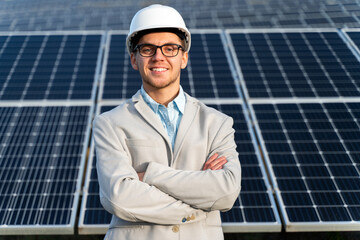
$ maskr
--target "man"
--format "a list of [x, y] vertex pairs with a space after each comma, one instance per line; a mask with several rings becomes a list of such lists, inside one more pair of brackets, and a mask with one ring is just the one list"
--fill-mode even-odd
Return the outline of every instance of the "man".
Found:
[[168, 239], [223, 239], [220, 212], [231, 209], [234, 202], [239, 195], [241, 171], [235, 144], [231, 118], [201, 103], [197, 100], [184, 93], [180, 85], [180, 71], [187, 66], [191, 37], [181, 16], [175, 9], [160, 5], [153, 5], [139, 11], [133, 18], [127, 40], [127, 47], [130, 54], [132, 67], [140, 73], [142, 80], [142, 88], [129, 100], [112, 110], [96, 117], [93, 127], [97, 158], [97, 168], [100, 187], [100, 197], [103, 207], [113, 215], [111, 223], [105, 239], [143, 240]]

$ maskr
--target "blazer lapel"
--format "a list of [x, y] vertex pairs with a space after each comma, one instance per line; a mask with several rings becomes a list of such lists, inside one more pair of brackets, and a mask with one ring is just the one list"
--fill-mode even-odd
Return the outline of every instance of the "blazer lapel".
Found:
[[199, 107], [196, 100], [188, 95], [187, 93], [186, 96], [187, 102], [186, 102], [184, 114], [181, 120], [177, 134], [174, 147], [174, 160], [177, 159], [179, 153], [184, 141], [187, 134], [195, 118], [198, 113]]
[[140, 91], [138, 91], [132, 98], [133, 103], [134, 101], [134, 106], [135, 108], [138, 112], [148, 123], [151, 126], [165, 139], [168, 144], [169, 148], [172, 149], [170, 141], [167, 133], [160, 120], [152, 110], [141, 97]]

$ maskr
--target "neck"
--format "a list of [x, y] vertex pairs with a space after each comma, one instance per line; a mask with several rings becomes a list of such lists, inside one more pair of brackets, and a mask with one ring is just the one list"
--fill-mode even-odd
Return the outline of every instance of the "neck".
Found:
[[155, 101], [158, 103], [167, 107], [169, 103], [175, 99], [179, 93], [180, 89], [180, 85], [179, 84], [177, 88], [166, 89], [168, 88], [161, 89], [157, 89], [147, 88], [144, 84], [144, 89], [149, 96]]

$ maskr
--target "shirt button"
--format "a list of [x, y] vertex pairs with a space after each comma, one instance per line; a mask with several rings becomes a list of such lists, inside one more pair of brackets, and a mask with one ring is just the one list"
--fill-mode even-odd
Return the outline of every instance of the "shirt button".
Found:
[[179, 232], [179, 226], [173, 226], [172, 231], [175, 233]]

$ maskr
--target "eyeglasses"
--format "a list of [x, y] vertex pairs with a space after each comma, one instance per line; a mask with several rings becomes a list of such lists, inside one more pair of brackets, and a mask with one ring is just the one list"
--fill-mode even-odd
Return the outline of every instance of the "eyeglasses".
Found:
[[181, 45], [175, 44], [166, 44], [159, 46], [151, 44], [139, 44], [141, 45], [137, 45], [134, 49], [134, 51], [139, 50], [139, 54], [144, 57], [151, 57], [155, 55], [158, 48], [160, 48], [163, 55], [167, 57], [174, 57], [178, 55], [180, 49], [184, 50], [184, 49]]

